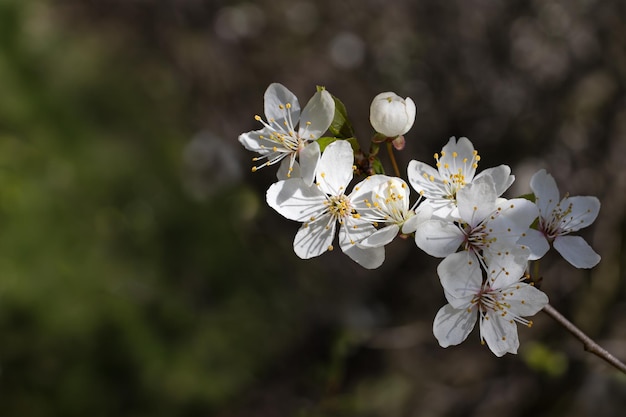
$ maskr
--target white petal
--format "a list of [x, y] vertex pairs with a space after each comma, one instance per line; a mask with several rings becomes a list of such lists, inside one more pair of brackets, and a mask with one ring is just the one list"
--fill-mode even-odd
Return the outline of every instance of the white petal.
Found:
[[407, 173], [410, 184], [419, 194], [423, 194], [427, 198], [442, 198], [444, 195], [443, 183], [441, 181], [439, 173], [436, 169], [422, 162], [414, 160], [411, 160], [408, 165]]
[[285, 180], [293, 178], [302, 178], [299, 163], [296, 161], [294, 161], [291, 173], [289, 173], [291, 158], [284, 158], [281, 163], [277, 172], [277, 180]]
[[485, 341], [490, 349], [496, 356], [500, 357], [507, 353], [516, 354], [519, 346], [519, 342], [516, 324], [508, 319], [503, 318], [497, 313], [490, 313], [487, 317], [480, 320], [480, 330], [481, 336]]
[[530, 182], [530, 186], [535, 196], [535, 203], [539, 210], [540, 216], [544, 218], [550, 218], [552, 212], [560, 200], [559, 195], [559, 191], [555, 181], [552, 175], [548, 174], [545, 169], [542, 169], [533, 175]]
[[401, 134], [407, 133], [412, 127], [414, 123], [417, 109], [415, 104], [413, 100], [409, 97], [408, 96], [405, 100], [406, 109], [407, 121], [406, 125], [404, 126], [403, 133]]
[[473, 307], [469, 313], [466, 308], [460, 309], [455, 309], [447, 303], [438, 312], [434, 320], [433, 327], [433, 332], [439, 343], [443, 348], [453, 345], [458, 345], [466, 339], [473, 329], [475, 325], [477, 317], [476, 311]]
[[554, 248], [562, 255], [564, 259], [577, 268], [591, 268], [598, 264], [601, 258], [588, 244], [581, 236], [558, 236], [553, 243]]
[[371, 206], [373, 200], [372, 193], [379, 191], [380, 187], [385, 185], [388, 181], [399, 180], [398, 178], [386, 176], [387, 175], [371, 175], [366, 178], [354, 186], [353, 190], [350, 194], [350, 199], [355, 208], [364, 212], [369, 209], [368, 202]]
[[459, 308], [469, 303], [467, 299], [471, 300], [472, 297], [480, 292], [482, 283], [482, 271], [480, 265], [476, 256], [465, 251], [461, 251], [448, 256], [437, 266], [437, 272], [449, 302], [454, 308]]
[[461, 137], [457, 142], [453, 136], [446, 145], [442, 149], [439, 168], [439, 172], [442, 178], [448, 178], [450, 173], [457, 175], [460, 169], [465, 178], [466, 183], [472, 182], [476, 170], [475, 166], [474, 145], [465, 137]]
[[384, 247], [370, 248], [363, 248], [356, 245], [353, 245], [349, 247], [342, 248], [343, 252], [347, 255], [354, 261], [366, 269], [375, 269], [381, 266], [385, 259], [385, 251]]
[[575, 196], [573, 197], [565, 198], [561, 201], [560, 205], [562, 209], [567, 209], [571, 204], [571, 211], [562, 221], [564, 229], [568, 231], [576, 231], [586, 227], [593, 223], [597, 217], [600, 209], [600, 201], [595, 196]]
[[336, 222], [328, 213], [318, 218], [316, 222], [304, 223], [298, 231], [294, 239], [293, 247], [296, 255], [303, 259], [307, 259], [318, 256], [327, 251], [332, 243], [335, 234]]
[[430, 255], [436, 257], [445, 257], [457, 251], [460, 246], [463, 242], [465, 237], [464, 233], [454, 224], [450, 222], [438, 220], [428, 220], [418, 225], [415, 231], [415, 241], [418, 247]]
[[377, 230], [370, 224], [360, 220], [353, 219], [351, 220], [347, 219], [340, 229], [339, 234], [339, 240], [340, 246], [343, 252], [360, 265], [368, 269], [374, 269], [378, 267], [384, 262], [385, 256], [384, 247], [363, 248], [359, 247], [357, 243], [372, 235]]
[[326, 201], [326, 195], [320, 191], [318, 187], [314, 186], [306, 186], [301, 178], [293, 178], [286, 180], [280, 181], [271, 185], [266, 194], [266, 200], [269, 206], [288, 219], [304, 222], [312, 221], [311, 219], [320, 216], [326, 208], [323, 203]]
[[491, 288], [505, 288], [513, 284], [517, 284], [527, 269], [529, 255], [530, 253], [528, 249], [523, 249], [520, 247], [512, 247], [505, 250], [489, 252], [485, 257], [485, 263], [487, 266], [487, 272]]
[[317, 176], [317, 182], [320, 183], [321, 189], [326, 193], [332, 195], [338, 195], [345, 194], [345, 189], [353, 177], [353, 169], [354, 155], [350, 143], [344, 140], [338, 140], [328, 145], [325, 149], [318, 165]]
[[535, 229], [528, 229], [517, 242], [517, 244], [527, 247], [530, 251], [530, 255], [529, 260], [536, 260], [542, 258], [549, 250], [550, 246], [548, 241], [543, 233]]
[[256, 152], [261, 154], [265, 154], [271, 152], [277, 143], [263, 138], [270, 138], [271, 130], [267, 128], [262, 129], [241, 134], [238, 138], [239, 142], [248, 150]]
[[402, 227], [402, 233], [409, 234], [415, 232], [419, 224], [420, 224], [431, 219], [433, 211], [432, 207], [427, 204], [420, 204], [415, 210], [415, 215], [406, 220]]
[[510, 292], [507, 292], [507, 302], [510, 306], [509, 310], [517, 316], [524, 317], [533, 316], [547, 305], [549, 301], [547, 295], [533, 286], [525, 283], [519, 283], [512, 287]]
[[486, 175], [488, 175], [492, 177], [497, 195], [500, 196], [511, 186], [515, 179], [515, 176], [511, 175], [511, 168], [507, 165], [501, 165], [496, 167], [486, 169], [475, 176], [474, 181]]
[[305, 184], [310, 185], [314, 182], [316, 170], [320, 159], [320, 148], [318, 142], [311, 142], [302, 149], [299, 153], [299, 158], [300, 168], [301, 174]]
[[315, 140], [322, 136], [323, 133], [327, 131], [334, 117], [335, 109], [335, 103], [332, 97], [328, 91], [322, 90], [314, 94], [303, 110], [300, 118], [299, 133], [300, 137], [306, 140]]
[[[264, 108], [266, 117], [269, 124], [273, 118], [279, 125], [283, 126], [283, 120], [285, 120], [286, 112], [287, 108], [284, 108], [287, 104], [291, 105], [290, 114], [291, 112], [291, 119], [294, 125], [297, 123], [300, 117], [300, 106], [297, 98], [293, 93], [280, 83], [272, 83], [267, 89], [264, 95]], [[283, 110], [279, 107], [283, 105]]]
[[495, 248], [506, 246], [514, 246], [528, 229], [537, 217], [538, 213], [536, 205], [530, 201], [522, 198], [518, 198], [504, 201], [498, 204], [499, 211], [499, 215], [488, 222], [488, 228], [494, 230], [490, 233], [497, 239]]
[[474, 227], [479, 224], [496, 209], [496, 199], [497, 197], [493, 181], [490, 177], [484, 177], [484, 179], [470, 184], [466, 186], [457, 192], [457, 205], [460, 217], [471, 226]]
[[362, 241], [358, 242], [358, 246], [363, 248], [367, 248], [380, 247], [384, 246], [391, 242], [397, 235], [399, 231], [399, 226], [395, 224], [391, 224], [378, 230], [368, 237]]

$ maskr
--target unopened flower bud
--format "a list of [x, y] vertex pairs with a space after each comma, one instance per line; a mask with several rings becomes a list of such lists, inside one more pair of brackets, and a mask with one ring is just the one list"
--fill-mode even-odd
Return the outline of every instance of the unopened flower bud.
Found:
[[408, 132], [413, 125], [416, 114], [416, 106], [412, 99], [408, 97], [404, 99], [392, 92], [385, 92], [377, 95], [373, 100], [370, 107], [370, 121], [374, 129], [379, 133], [392, 138], [402, 135]]

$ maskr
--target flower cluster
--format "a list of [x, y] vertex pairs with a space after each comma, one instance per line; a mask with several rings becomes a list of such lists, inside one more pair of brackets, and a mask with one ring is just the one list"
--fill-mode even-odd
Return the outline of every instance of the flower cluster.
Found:
[[[594, 222], [601, 205], [596, 197], [586, 196], [560, 198], [556, 182], [545, 170], [540, 170], [531, 179], [532, 198], [504, 198], [503, 195], [515, 180], [508, 165], [502, 165], [478, 171], [480, 156], [468, 138], [451, 138], [441, 151], [434, 155], [435, 167], [412, 159], [407, 171], [408, 183], [398, 177], [385, 175], [378, 157], [379, 145], [384, 142], [398, 149], [415, 121], [416, 106], [410, 98], [403, 99], [391, 92], [381, 93], [374, 98], [370, 108], [370, 120], [375, 132], [369, 153], [364, 152], [356, 141], [343, 104], [325, 89], [319, 87], [302, 112], [294, 94], [279, 83], [269, 85], [264, 97], [266, 121], [256, 115], [263, 128], [239, 135], [241, 145], [259, 154], [253, 161], [264, 161], [251, 170], [281, 162], [276, 181], [265, 193], [268, 205], [288, 219], [302, 223], [292, 244], [296, 255], [304, 259], [313, 258], [333, 249], [337, 229], [339, 246], [349, 258], [368, 269], [378, 268], [385, 261], [385, 246], [399, 236], [412, 236], [417, 247], [432, 256], [442, 258], [437, 271], [447, 303], [434, 317], [433, 333], [441, 346], [457, 345], [466, 339], [478, 320], [481, 340], [497, 356], [517, 352], [519, 344], [516, 324], [533, 325], [529, 318], [548, 305], [548, 297], [534, 285], [528, 270], [529, 262], [539, 260], [553, 246], [569, 263], [578, 268], [591, 268], [599, 262], [600, 256], [579, 236], [569, 235]], [[355, 173], [370, 173], [350, 189]], [[417, 200], [411, 204], [411, 187], [417, 193]]]

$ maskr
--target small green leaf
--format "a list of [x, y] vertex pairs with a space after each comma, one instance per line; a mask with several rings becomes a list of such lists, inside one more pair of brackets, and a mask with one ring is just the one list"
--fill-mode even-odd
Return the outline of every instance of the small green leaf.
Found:
[[338, 138], [334, 137], [322, 137], [317, 140], [317, 142], [320, 147], [320, 152], [323, 152], [328, 145], [338, 140], [345, 140], [349, 142], [350, 143], [353, 150], [355, 152], [359, 151], [360, 147], [360, 146], [357, 140], [353, 137], [345, 139]]
[[354, 131], [350, 122], [348, 118], [347, 111], [345, 105], [336, 97], [333, 94], [332, 97], [335, 102], [335, 112], [333, 120], [330, 125], [329, 130], [333, 135], [339, 138], [345, 139], [350, 138], [355, 136]]
[[371, 162], [371, 166], [375, 174], [385, 174], [384, 168], [379, 158], [377, 157]]
[[322, 137], [318, 139], [317, 140], [317, 144], [318, 142], [320, 148], [320, 152], [323, 152], [326, 147], [331, 143], [339, 139], [335, 137]]
[[534, 193], [528, 193], [530, 194], [525, 194], [518, 197], [518, 198], [522, 198], [530, 201], [534, 203], [535, 203], [536, 199]]

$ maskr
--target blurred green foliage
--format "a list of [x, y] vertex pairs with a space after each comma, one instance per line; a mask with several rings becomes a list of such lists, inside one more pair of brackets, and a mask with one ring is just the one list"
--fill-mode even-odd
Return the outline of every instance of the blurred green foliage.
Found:
[[246, 235], [257, 233], [249, 211], [259, 207], [259, 197], [243, 186], [220, 190], [213, 198], [199, 202], [182, 188], [181, 152], [191, 133], [185, 131], [180, 95], [170, 74], [151, 63], [111, 47], [106, 38], [86, 31], [82, 37], [67, 31], [40, 2], [2, 1], [0, 8], [0, 393], [0, 415], [28, 416], [195, 415], [208, 413], [253, 381], [267, 359], [273, 357], [290, 342], [298, 313], [298, 301], [265, 275], [274, 276], [280, 266], [271, 262], [272, 245], [247, 244]]

